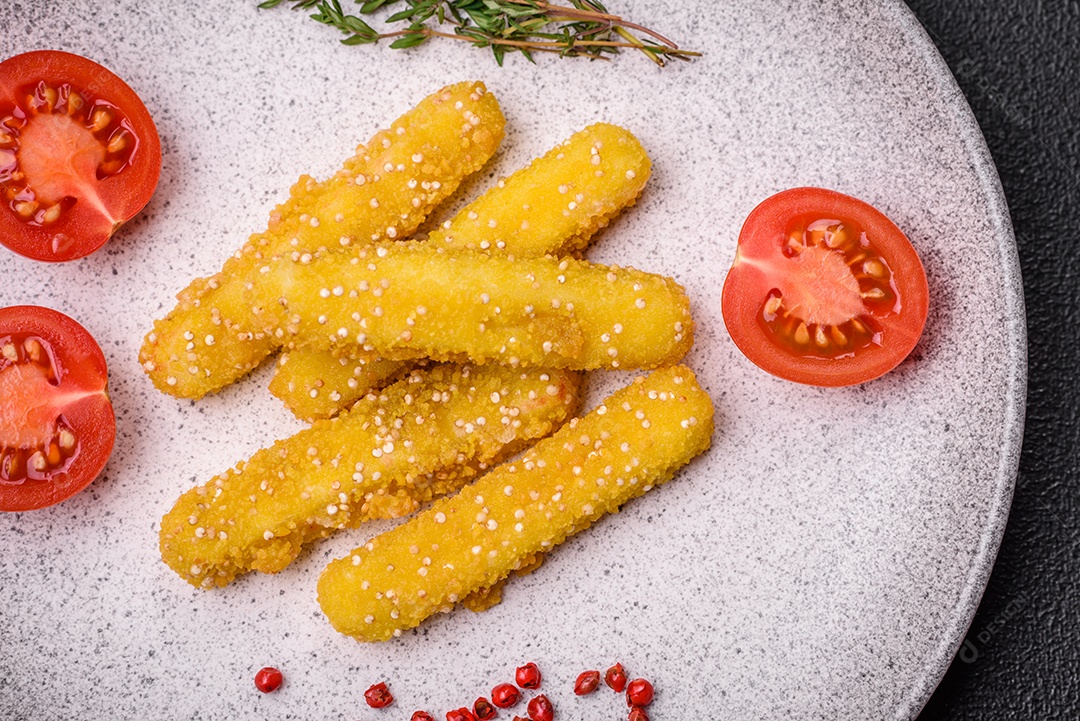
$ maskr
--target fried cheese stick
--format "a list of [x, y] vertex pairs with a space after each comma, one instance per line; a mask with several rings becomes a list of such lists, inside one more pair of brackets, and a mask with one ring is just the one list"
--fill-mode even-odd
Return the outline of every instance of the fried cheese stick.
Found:
[[437, 501], [430, 509], [329, 564], [318, 581], [318, 601], [334, 629], [362, 641], [385, 641], [484, 588], [496, 587], [506, 577], [573, 534], [588, 527], [606, 513], [616, 512], [624, 503], [669, 480], [676, 471], [709, 446], [713, 429], [713, 405], [688, 368], [678, 366], [658, 370], [614, 394], [589, 414], [566, 425], [554, 435], [539, 442], [520, 459], [494, 469], [455, 496]]
[[373, 518], [394, 518], [411, 513], [421, 503], [459, 488], [483, 469], [560, 426], [578, 408], [580, 375], [563, 371], [525, 371], [496, 366], [481, 367], [440, 365], [414, 370], [400, 382], [358, 401], [351, 410], [255, 453], [250, 460], [183, 494], [161, 522], [160, 547], [163, 560], [187, 582], [202, 589], [226, 585], [241, 573], [251, 570], [274, 574], [285, 568], [310, 541]]
[[299, 348], [280, 354], [269, 388], [272, 394], [279, 398], [296, 417], [309, 422], [330, 417], [351, 405], [357, 398], [370, 391], [381, 388], [415, 365], [410, 361], [394, 361], [370, 357], [364, 353], [359, 359], [350, 354], [337, 357], [325, 350]]
[[636, 201], [651, 173], [650, 160], [637, 138], [623, 128], [605, 123], [597, 123], [586, 127], [494, 186], [429, 235], [429, 243], [450, 249], [501, 251], [513, 257], [531, 257], [548, 254], [562, 255], [584, 250], [596, 232], [607, 226], [613, 217]]
[[[637, 200], [651, 172], [651, 163], [641, 143], [626, 129], [599, 122], [584, 128], [507, 178], [501, 180], [430, 234], [427, 242], [439, 247], [488, 251], [518, 257], [568, 254], [584, 250], [596, 232], [608, 224], [611, 218]], [[308, 421], [331, 416], [373, 388], [380, 388], [412, 366], [407, 362], [378, 360], [366, 354], [335, 357], [323, 351], [299, 349], [281, 355], [269, 388], [297, 416]]]
[[140, 362], [157, 388], [177, 397], [197, 398], [220, 389], [247, 374], [279, 346], [275, 338], [261, 333], [262, 325], [244, 299], [244, 287], [258, 279], [258, 269], [271, 257], [286, 254], [305, 255], [323, 249], [340, 249], [351, 244], [411, 235], [432, 209], [454, 191], [465, 176], [479, 169], [493, 154], [503, 136], [504, 120], [496, 100], [478, 81], [451, 85], [431, 95], [359, 148], [334, 176], [320, 183], [304, 175], [292, 189], [290, 198], [272, 212], [267, 230], [253, 235], [214, 277], [197, 279], [177, 295], [179, 303], [163, 320], [156, 320], [140, 351]]
[[498, 362], [513, 366], [561, 367], [585, 370], [603, 368], [653, 368], [677, 362], [692, 346], [692, 324], [688, 297], [673, 279], [628, 268], [610, 267], [567, 258], [514, 259], [467, 251], [450, 252], [424, 243], [411, 242], [379, 244], [355, 250], [353, 254], [329, 254], [309, 260], [282, 259], [264, 265], [263, 282], [252, 286], [250, 298], [258, 314], [274, 323], [269, 329], [289, 344], [346, 353], [358, 347], [392, 360], [426, 357], [438, 360], [470, 360], [477, 363]]

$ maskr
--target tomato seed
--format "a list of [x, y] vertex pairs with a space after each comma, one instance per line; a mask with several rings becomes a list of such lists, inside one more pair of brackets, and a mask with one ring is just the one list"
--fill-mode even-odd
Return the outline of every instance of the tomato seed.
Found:
[[644, 707], [648, 705], [653, 699], [654, 691], [652, 684], [644, 679], [638, 678], [629, 683], [626, 690], [627, 702], [629, 706]]
[[541, 694], [531, 699], [528, 704], [527, 709], [529, 718], [533, 721], [551, 721], [554, 717], [554, 708], [549, 699], [545, 695]]
[[598, 688], [600, 680], [600, 675], [598, 671], [593, 670], [582, 672], [577, 678], [574, 687], [574, 693], [580, 696], [589, 694], [593, 692]]
[[885, 292], [880, 288], [875, 287], [861, 293], [861, 297], [868, 300], [881, 300], [885, 298]]
[[24, 348], [31, 362], [40, 363], [41, 360], [44, 353], [44, 348], [39, 340], [31, 337], [23, 341]]
[[112, 119], [111, 113], [107, 110], [99, 107], [93, 111], [90, 117], [90, 131], [96, 133], [108, 126]]
[[885, 267], [882, 263], [875, 259], [864, 260], [862, 267], [863, 272], [874, 279], [881, 279], [886, 277], [887, 272]]
[[364, 694], [366, 703], [372, 708], [383, 708], [391, 704], [394, 699], [388, 688], [386, 683], [382, 682], [371, 686]]
[[523, 666], [516, 669], [515, 676], [516, 682], [518, 686], [524, 689], [536, 689], [540, 687], [542, 678], [539, 670], [536, 664], [530, 662]]
[[76, 439], [73, 433], [68, 428], [61, 428], [59, 435], [59, 445], [60, 449], [66, 452], [69, 452], [74, 449]]
[[624, 669], [621, 663], [617, 663], [606, 671], [604, 679], [606, 685], [617, 693], [621, 693], [625, 689], [627, 682], [627, 677]]
[[17, 448], [7, 452], [0, 463], [0, 482], [10, 483], [16, 485], [25, 481], [26, 471], [22, 454]]
[[828, 348], [829, 342], [824, 330], [824, 327], [819, 325], [815, 331], [814, 339], [816, 344], [821, 348]]
[[264, 667], [256, 673], [254, 681], [256, 688], [263, 693], [270, 693], [278, 689], [283, 684], [283, 675], [278, 669], [271, 667]]
[[512, 684], [504, 683], [494, 687], [491, 692], [491, 699], [493, 704], [499, 708], [509, 708], [517, 704], [521, 695], [517, 687]]
[[103, 177], [111, 175], [119, 171], [126, 163], [120, 159], [112, 159], [104, 162], [100, 165], [99, 170], [100, 175]]
[[800, 323], [794, 334], [794, 339], [797, 344], [802, 345], [808, 344], [810, 339], [809, 333], [805, 323]]
[[127, 145], [127, 133], [122, 130], [117, 130], [112, 136], [108, 142], [107, 147], [107, 152], [111, 154], [115, 154], [125, 149]]
[[49, 206], [42, 215], [41, 220], [42, 224], [50, 224], [56, 222], [59, 218], [62, 211], [61, 205], [59, 203]]
[[831, 226], [831, 227], [825, 231], [824, 237], [824, 241], [827, 247], [834, 249], [847, 245], [852, 239], [844, 225]]
[[75, 92], [69, 92], [67, 103], [67, 112], [69, 116], [79, 112], [85, 104], [85, 102], [81, 95]]
[[49, 111], [51, 112], [56, 103], [58, 96], [57, 90], [43, 83], [39, 88], [39, 92], [45, 103]]

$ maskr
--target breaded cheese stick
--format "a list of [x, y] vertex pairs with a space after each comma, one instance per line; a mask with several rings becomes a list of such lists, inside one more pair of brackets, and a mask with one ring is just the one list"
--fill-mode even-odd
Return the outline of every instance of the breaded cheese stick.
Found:
[[[626, 129], [599, 122], [584, 128], [507, 178], [501, 180], [429, 235], [428, 242], [440, 247], [504, 253], [517, 258], [582, 252], [599, 229], [606, 227], [612, 217], [635, 202], [651, 173], [651, 163], [641, 143]], [[380, 388], [407, 370], [409, 363], [373, 359], [369, 354], [335, 357], [323, 351], [299, 349], [281, 355], [269, 388], [297, 416], [308, 421], [331, 416], [373, 388]]]
[[367, 246], [351, 254], [328, 254], [308, 261], [284, 259], [266, 264], [262, 282], [251, 288], [252, 305], [285, 343], [346, 353], [358, 347], [392, 360], [426, 357], [438, 360], [470, 360], [477, 363], [497, 362], [513, 366], [561, 367], [585, 370], [603, 368], [652, 368], [678, 362], [692, 345], [692, 323], [688, 299], [682, 287], [669, 278], [632, 269], [550, 257], [514, 259], [467, 251], [449, 252], [425, 243], [409, 242]]
[[414, 361], [393, 361], [372, 357], [364, 352], [359, 359], [348, 354], [337, 357], [325, 350], [299, 348], [281, 354], [275, 367], [275, 373], [269, 385], [270, 392], [280, 399], [296, 417], [310, 422], [329, 417], [350, 406], [358, 398], [369, 392], [383, 387], [414, 366]]
[[492, 587], [517, 569], [635, 497], [670, 479], [677, 470], [709, 446], [713, 429], [713, 406], [689, 369], [679, 366], [658, 370], [614, 394], [585, 417], [565, 425], [555, 435], [539, 442], [520, 459], [496, 468], [453, 497], [439, 500], [428, 510], [329, 564], [318, 581], [318, 600], [331, 625], [340, 632], [363, 641], [383, 641], [417, 625], [437, 611], [449, 611], [453, 604], [484, 588]]
[[429, 243], [446, 248], [500, 251], [515, 257], [570, 254], [585, 249], [596, 232], [607, 226], [613, 217], [637, 200], [651, 173], [650, 160], [637, 138], [623, 128], [605, 123], [598, 123], [586, 127], [506, 178], [501, 179], [490, 189], [429, 235]]
[[274, 337], [265, 335], [244, 298], [244, 286], [257, 281], [259, 268], [271, 257], [290, 253], [298, 257], [324, 249], [340, 249], [351, 244], [411, 235], [432, 209], [454, 191], [465, 176], [479, 169], [493, 154], [503, 135], [504, 119], [495, 99], [476, 81], [446, 87], [428, 97], [359, 149], [331, 179], [320, 182], [304, 175], [292, 189], [290, 198], [272, 212], [267, 231], [253, 235], [215, 277], [197, 279], [177, 295], [179, 304], [146, 335], [139, 360], [157, 388], [177, 397], [197, 398], [220, 389], [248, 373], [279, 346]]
[[579, 398], [579, 375], [570, 372], [445, 365], [413, 370], [408, 377], [380, 392], [360, 400], [349, 412], [311, 427], [256, 453], [250, 460], [183, 494], [161, 522], [160, 547], [163, 560], [187, 582], [201, 588], [227, 585], [239, 574], [251, 570], [274, 574], [286, 567], [308, 542], [370, 519], [398, 517], [412, 512], [421, 502], [457, 489], [488, 465], [549, 433], [575, 412]]

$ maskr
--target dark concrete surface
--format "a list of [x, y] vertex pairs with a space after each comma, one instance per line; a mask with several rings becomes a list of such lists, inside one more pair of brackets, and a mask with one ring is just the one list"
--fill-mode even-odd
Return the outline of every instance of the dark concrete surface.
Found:
[[998, 558], [982, 603], [954, 662], [919, 719], [1080, 719], [1080, 410], [1077, 367], [1080, 362], [1080, 2], [1070, 0], [907, 0], [946, 60], [973, 109], [998, 168], [1016, 232], [1028, 314], [1029, 380], [1025, 436], [1013, 507]]

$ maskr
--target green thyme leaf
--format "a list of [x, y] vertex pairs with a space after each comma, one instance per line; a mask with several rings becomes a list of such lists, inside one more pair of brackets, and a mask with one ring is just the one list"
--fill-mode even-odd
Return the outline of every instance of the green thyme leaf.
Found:
[[[587, 57], [593, 59], [606, 59], [624, 49], [636, 50], [661, 67], [668, 59], [689, 60], [701, 54], [684, 49], [655, 31], [612, 14], [597, 0], [568, 0], [568, 4], [558, 4], [544, 0], [354, 0], [360, 15], [369, 16], [396, 5], [404, 4], [404, 8], [387, 16], [382, 22], [388, 29], [379, 31], [357, 16], [345, 14], [338, 0], [291, 0], [292, 9], [316, 10], [309, 15], [315, 21], [337, 29], [347, 37], [340, 42], [347, 45], [372, 44], [387, 38], [392, 49], [414, 48], [433, 38], [465, 41], [476, 47], [489, 48], [500, 67], [509, 53], [521, 53], [528, 62], [535, 62], [535, 53], [544, 52], [564, 57]], [[264, 0], [256, 6], [263, 9], [274, 8], [286, 0]], [[406, 29], [393, 29], [394, 24], [408, 23]]]

